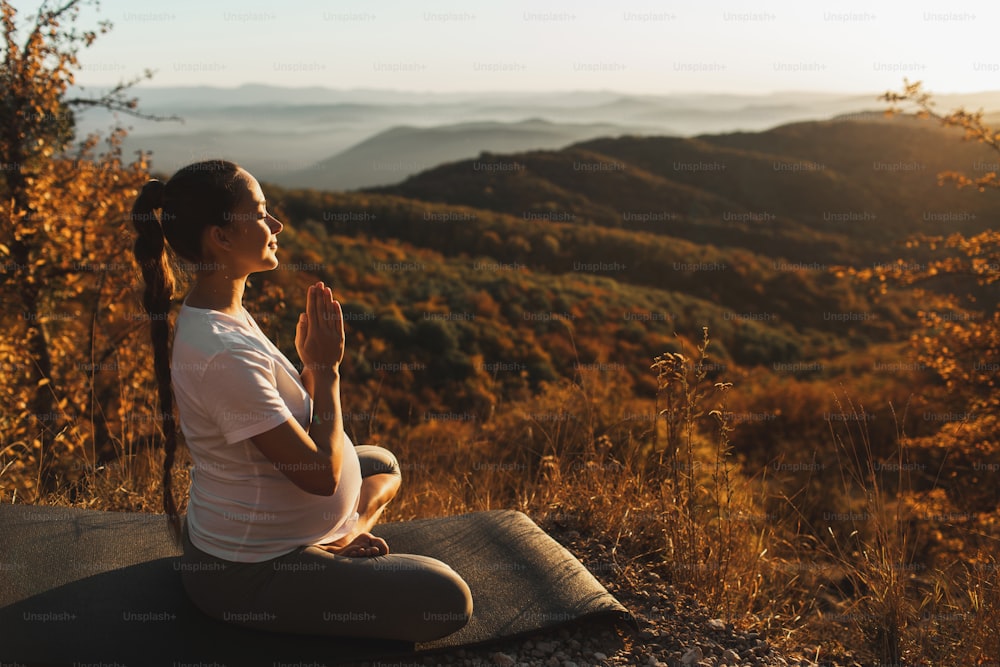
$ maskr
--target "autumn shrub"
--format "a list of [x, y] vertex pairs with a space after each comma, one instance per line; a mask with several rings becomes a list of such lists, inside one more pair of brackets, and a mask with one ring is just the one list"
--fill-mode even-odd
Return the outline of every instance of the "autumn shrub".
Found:
[[34, 16], [22, 21], [10, 1], [0, 0], [0, 82], [4, 92], [0, 112], [0, 165], [0, 300], [4, 305], [4, 336], [0, 343], [0, 468], [28, 500], [60, 486], [62, 479], [76, 477], [81, 459], [93, 461], [108, 453], [101, 448], [122, 424], [121, 377], [141, 385], [144, 375], [125, 343], [139, 326], [127, 308], [133, 291], [132, 266], [125, 258], [129, 238], [125, 213], [147, 175], [147, 157], [142, 154], [127, 164], [120, 150], [125, 131], [116, 127], [103, 140], [97, 135], [76, 137], [76, 114], [93, 107], [132, 114], [136, 102], [125, 95], [132, 82], [127, 81], [95, 98], [70, 96], [80, 49], [88, 47], [110, 26], [102, 22], [96, 31], [70, 28], [84, 2], [72, 0], [54, 6], [43, 2]]

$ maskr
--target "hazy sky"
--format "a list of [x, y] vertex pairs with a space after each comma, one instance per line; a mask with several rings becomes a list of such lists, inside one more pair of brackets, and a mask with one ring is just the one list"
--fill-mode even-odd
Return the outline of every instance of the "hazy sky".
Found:
[[[505, 91], [608, 90], [636, 93], [710, 92], [753, 93], [794, 90], [868, 93], [900, 88], [903, 77], [922, 81], [934, 93], [969, 92], [1000, 88], [1000, 55], [994, 30], [1000, 23], [1000, 2], [956, 2], [826, 2], [767, 0], [700, 0], [693, 2], [526, 0], [507, 2], [419, 0], [317, 1], [193, 0], [147, 3], [130, 0], [102, 0], [100, 9], [84, 8], [79, 25], [92, 26], [98, 16], [113, 21], [114, 29], [81, 54], [85, 69], [78, 78], [81, 85], [110, 83], [152, 67], [158, 72], [148, 86], [195, 85], [233, 86], [251, 82], [282, 85], [439, 91]], [[27, 14], [37, 3], [14, 2]]]

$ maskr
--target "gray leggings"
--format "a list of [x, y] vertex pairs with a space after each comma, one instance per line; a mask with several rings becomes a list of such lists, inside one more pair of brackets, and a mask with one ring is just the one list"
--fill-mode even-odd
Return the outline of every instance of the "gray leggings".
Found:
[[[249, 627], [288, 633], [376, 638], [417, 642], [431, 641], [455, 632], [466, 624], [472, 613], [472, 597], [466, 582], [446, 564], [426, 556], [393, 553], [375, 558], [352, 558], [335, 555], [313, 546], [304, 546], [278, 558], [256, 563], [229, 562], [201, 551], [191, 544], [185, 525], [183, 533], [182, 580], [188, 596], [196, 606], [213, 618]], [[382, 473], [399, 475], [399, 466], [391, 452], [379, 447], [360, 445], [356, 447], [364, 476]]]

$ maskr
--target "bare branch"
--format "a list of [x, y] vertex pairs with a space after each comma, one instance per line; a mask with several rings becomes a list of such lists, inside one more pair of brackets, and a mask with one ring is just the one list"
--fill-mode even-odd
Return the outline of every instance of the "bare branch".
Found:
[[164, 116], [145, 113], [137, 110], [138, 98], [128, 98], [123, 95], [126, 91], [145, 79], [151, 79], [156, 72], [147, 68], [142, 74], [127, 81], [122, 81], [109, 90], [103, 93], [100, 97], [90, 98], [70, 98], [65, 101], [66, 105], [72, 107], [100, 107], [113, 111], [118, 111], [141, 119], [157, 121], [177, 121], [183, 123], [183, 118], [176, 115]]
[[137, 110], [135, 105], [136, 99], [129, 100], [113, 99], [108, 96], [103, 96], [99, 98], [73, 98], [66, 101], [67, 106], [86, 107], [99, 107], [104, 108], [110, 111], [118, 111], [142, 119], [156, 121], [177, 121], [183, 123], [184, 119], [178, 115], [163, 116], [145, 113]]
[[[931, 94], [923, 90], [921, 81], [910, 83], [905, 77], [903, 93], [888, 91], [877, 99], [887, 102], [891, 105], [886, 114], [891, 115], [901, 112], [897, 104], [904, 102], [908, 102], [916, 106], [918, 110], [916, 116], [935, 120], [944, 127], [952, 127], [964, 129], [966, 133], [962, 140], [979, 142], [995, 152], [1000, 153], [1000, 133], [983, 123], [982, 119], [984, 112], [982, 108], [975, 112], [970, 112], [961, 107], [947, 114], [940, 114], [933, 109], [934, 103]], [[971, 178], [958, 172], [950, 171], [938, 174], [939, 183], [952, 182], [959, 188], [976, 187], [980, 192], [989, 187], [994, 188], [1000, 187], [1000, 181], [993, 172], [978, 178]]]

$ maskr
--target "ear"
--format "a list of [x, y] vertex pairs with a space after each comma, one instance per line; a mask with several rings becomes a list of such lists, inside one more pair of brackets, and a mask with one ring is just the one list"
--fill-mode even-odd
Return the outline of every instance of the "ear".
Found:
[[227, 250], [231, 248], [231, 242], [224, 227], [213, 225], [206, 230], [206, 240], [211, 247], [223, 249]]

